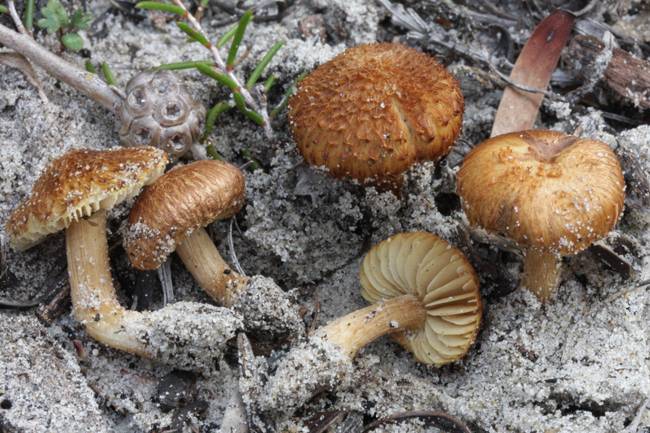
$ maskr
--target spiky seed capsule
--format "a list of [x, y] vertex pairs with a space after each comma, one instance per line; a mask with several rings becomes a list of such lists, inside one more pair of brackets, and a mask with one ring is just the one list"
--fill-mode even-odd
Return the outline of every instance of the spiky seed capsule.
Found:
[[119, 132], [122, 143], [127, 146], [141, 146], [148, 145], [157, 147], [166, 151], [171, 157], [178, 158], [186, 154], [190, 149], [193, 142], [198, 139], [201, 131], [201, 124], [205, 116], [205, 109], [202, 104], [194, 100], [174, 75], [168, 71], [145, 71], [134, 76], [129, 82], [126, 89], [126, 98], [117, 111], [121, 126]]

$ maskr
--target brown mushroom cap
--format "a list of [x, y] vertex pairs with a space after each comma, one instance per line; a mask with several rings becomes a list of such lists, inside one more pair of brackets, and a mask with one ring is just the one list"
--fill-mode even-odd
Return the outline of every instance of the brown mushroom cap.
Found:
[[72, 222], [88, 216], [99, 210], [108, 210], [117, 204], [138, 194], [143, 186], [152, 182], [162, 174], [168, 161], [166, 154], [160, 150], [152, 147], [129, 148], [119, 148], [105, 151], [95, 150], [72, 150], [51, 162], [36, 182], [29, 198], [18, 206], [7, 222], [6, 229], [13, 247], [18, 250], [24, 250], [36, 244], [48, 235], [66, 228]]
[[441, 365], [460, 359], [474, 342], [480, 326], [482, 310], [478, 278], [473, 268], [462, 253], [445, 241], [427, 232], [399, 233], [374, 246], [363, 260], [360, 275], [363, 296], [370, 304], [409, 294], [414, 295], [424, 303], [427, 316], [423, 330], [398, 334], [396, 339], [422, 363]]
[[463, 200], [463, 207], [470, 223], [514, 240], [523, 248], [534, 247], [541, 250], [567, 255], [581, 251], [606, 234], [614, 227], [622, 211], [624, 202], [624, 181], [619, 161], [613, 151], [604, 143], [594, 140], [580, 138], [549, 130], [532, 130], [501, 135], [484, 141], [468, 154], [458, 174], [458, 191]]
[[463, 98], [456, 80], [433, 58], [416, 50], [399, 44], [377, 43], [351, 48], [317, 68], [300, 82], [298, 93], [290, 100], [289, 113], [294, 137], [303, 156], [311, 165], [324, 166], [336, 177], [348, 176], [358, 180], [377, 183], [391, 180], [405, 171], [416, 161], [435, 160], [447, 154], [460, 131], [463, 109]]
[[205, 226], [218, 219], [228, 218], [236, 213], [243, 205], [245, 196], [245, 180], [241, 171], [235, 166], [226, 162], [211, 160], [203, 160], [175, 168], [165, 174], [142, 193], [134, 205], [129, 217], [127, 230], [124, 237], [124, 245], [133, 266], [140, 269], [149, 270], [158, 268], [175, 249], [178, 244], [195, 230]]

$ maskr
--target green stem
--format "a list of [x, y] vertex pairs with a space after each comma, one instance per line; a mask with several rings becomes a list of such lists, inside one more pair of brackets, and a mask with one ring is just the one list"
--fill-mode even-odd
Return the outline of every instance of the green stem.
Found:
[[266, 68], [273, 58], [282, 47], [285, 44], [282, 42], [276, 42], [263, 57], [249, 78], [246, 84], [246, 88], [250, 90], [255, 85], [262, 74]]
[[233, 40], [228, 55], [226, 65], [230, 70], [234, 65], [238, 50], [244, 35], [247, 25], [249, 24], [253, 17], [252, 11], [248, 10], [243, 15], [240, 20], [235, 32]]
[[229, 77], [225, 74], [217, 72], [210, 66], [203, 64], [197, 64], [196, 69], [203, 74], [207, 76], [212, 78], [221, 84], [226, 86], [233, 92], [238, 92], [239, 90], [237, 83], [233, 79]]
[[199, 65], [204, 65], [210, 67], [215, 63], [211, 60], [198, 60], [196, 61], [188, 61], [163, 64], [156, 67], [155, 70], [174, 70], [195, 69]]
[[27, 30], [31, 32], [33, 28], [33, 18], [35, 5], [35, 1], [33, 0], [26, 0], [25, 6], [24, 25]]
[[238, 27], [239, 26], [234, 26], [229, 30], [218, 40], [216, 44], [217, 48], [221, 48], [233, 38]]
[[212, 132], [214, 128], [215, 123], [219, 115], [227, 111], [231, 108], [230, 104], [226, 101], [221, 101], [213, 106], [207, 113], [203, 137], [202, 138], [203, 142]]
[[199, 32], [193, 29], [191, 26], [184, 22], [176, 22], [177, 26], [193, 40], [200, 43], [206, 48], [210, 48], [210, 42]]
[[147, 10], [156, 10], [175, 14], [179, 16], [184, 16], [185, 12], [183, 8], [181, 7], [165, 3], [154, 1], [143, 1], [136, 4], [134, 7]]

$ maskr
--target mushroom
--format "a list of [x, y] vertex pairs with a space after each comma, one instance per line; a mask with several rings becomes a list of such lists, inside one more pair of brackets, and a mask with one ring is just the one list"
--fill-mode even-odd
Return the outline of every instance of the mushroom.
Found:
[[364, 258], [361, 266], [360, 281], [363, 288], [361, 294], [371, 305], [339, 318], [320, 328], [305, 342], [290, 351], [279, 364], [260, 395], [259, 410], [264, 413], [284, 412], [289, 414], [309, 400], [316, 391], [325, 388], [330, 389], [351, 384], [352, 360], [362, 348], [380, 336], [390, 334], [421, 363], [439, 366], [456, 361], [465, 355], [475, 340], [481, 322], [482, 306], [477, 275], [463, 254], [445, 241], [432, 234], [423, 232], [397, 234], [373, 247]]
[[243, 316], [247, 328], [285, 334], [300, 333], [302, 321], [286, 294], [270, 279], [259, 276], [248, 278], [233, 271], [223, 259], [204, 227], [215, 221], [233, 216], [243, 205], [245, 197], [245, 181], [242, 172], [234, 165], [219, 160], [202, 160], [172, 169], [144, 191], [137, 200], [131, 211], [124, 240], [124, 245], [132, 265], [138, 269], [151, 270], [160, 267], [174, 250], [201, 287], [219, 304], [233, 309]]
[[404, 172], [415, 162], [438, 159], [448, 153], [460, 131], [463, 111], [463, 99], [458, 83], [435, 59], [414, 49], [395, 43], [374, 43], [351, 48], [317, 68], [300, 82], [298, 92], [290, 99], [289, 116], [294, 138], [302, 155], [310, 165], [326, 167], [332, 175], [338, 178], [347, 176], [365, 183], [392, 186], [401, 185]]
[[531, 130], [506, 134], [490, 138], [474, 148], [466, 157], [458, 174], [458, 192], [462, 199], [464, 209], [470, 224], [514, 241], [523, 252], [524, 258], [522, 285], [532, 291], [543, 303], [551, 297], [558, 286], [562, 256], [578, 253], [613, 229], [621, 214], [624, 202], [624, 182], [620, 164], [614, 152], [604, 143], [594, 140], [580, 138], [551, 130]]
[[34, 245], [50, 234], [65, 229], [68, 268], [74, 317], [85, 326], [86, 332], [98, 341], [114, 348], [174, 365], [179, 368], [205, 368], [213, 364], [223, 345], [241, 326], [240, 318], [227, 309], [193, 303], [177, 303], [154, 312], [139, 312], [125, 310], [118, 301], [112, 281], [106, 236], [106, 213], [116, 205], [137, 195], [144, 185], [151, 183], [163, 173], [168, 159], [163, 151], [151, 147], [105, 150], [73, 150], [52, 162], [37, 181], [29, 198], [18, 206], [7, 222], [6, 229], [13, 247], [18, 250], [24, 250]]

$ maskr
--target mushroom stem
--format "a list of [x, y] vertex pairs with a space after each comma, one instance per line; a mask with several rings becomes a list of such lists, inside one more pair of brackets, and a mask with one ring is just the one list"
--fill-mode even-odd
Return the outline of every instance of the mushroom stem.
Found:
[[551, 252], [536, 248], [530, 248], [525, 251], [524, 264], [524, 274], [522, 278], [522, 285], [532, 291], [542, 303], [548, 301], [558, 286], [561, 266], [561, 257], [558, 253]]
[[137, 339], [138, 329], [132, 329], [131, 323], [137, 323], [136, 321], [127, 319], [128, 315], [139, 314], [124, 309], [117, 299], [111, 276], [106, 235], [106, 211], [100, 210], [89, 217], [71, 223], [66, 232], [66, 245], [68, 268], [74, 317], [85, 326], [86, 332], [95, 339], [111, 347], [152, 359], [155, 354]]
[[115, 91], [95, 74], [86, 72], [44, 48], [28, 35], [16, 32], [0, 24], [0, 44], [12, 49], [28, 58], [35, 64], [39, 66], [52, 76], [66, 83], [89, 97], [111, 111], [115, 110], [116, 105], [120, 103], [121, 99]]
[[412, 295], [404, 295], [386, 301], [374, 304], [346, 315], [330, 323], [318, 331], [327, 340], [342, 348], [350, 358], [354, 358], [360, 349], [381, 336], [399, 332], [409, 329], [415, 329], [423, 327], [427, 316], [425, 307], [421, 301]]
[[222, 258], [209, 235], [203, 227], [193, 231], [191, 235], [184, 238], [177, 247], [176, 251], [187, 268], [202, 288], [219, 304], [230, 308], [234, 303], [240, 290], [246, 285], [248, 278], [242, 276], [232, 270]]

